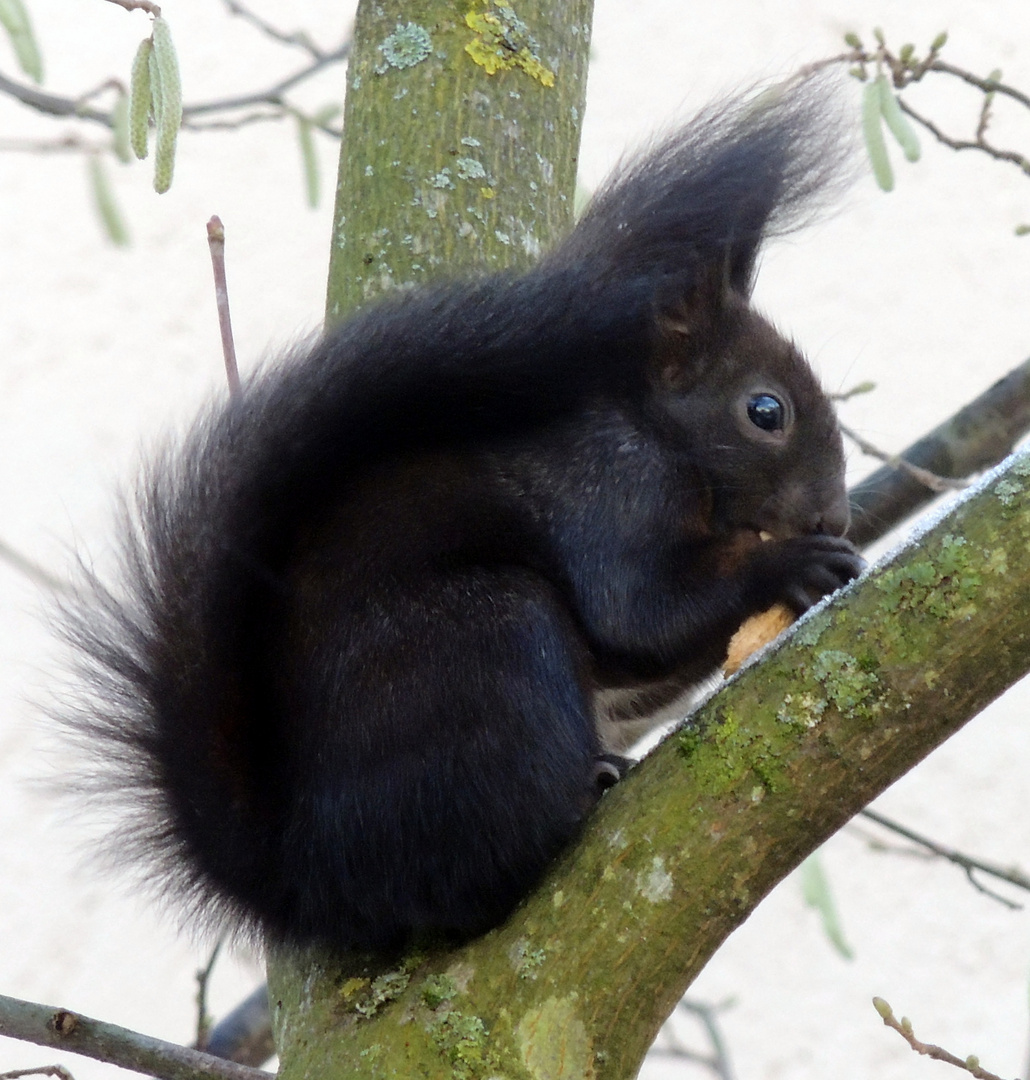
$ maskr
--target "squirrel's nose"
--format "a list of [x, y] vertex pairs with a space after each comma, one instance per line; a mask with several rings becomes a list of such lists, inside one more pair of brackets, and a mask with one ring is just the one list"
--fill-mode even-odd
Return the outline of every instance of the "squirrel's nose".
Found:
[[832, 503], [821, 511], [815, 524], [814, 532], [841, 537], [845, 535], [850, 523], [850, 507], [846, 492], [842, 492]]

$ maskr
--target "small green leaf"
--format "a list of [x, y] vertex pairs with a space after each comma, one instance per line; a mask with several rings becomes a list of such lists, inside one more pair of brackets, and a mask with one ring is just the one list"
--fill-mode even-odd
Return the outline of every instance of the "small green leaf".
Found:
[[877, 80], [880, 90], [882, 116], [889, 129], [902, 149], [905, 157], [910, 162], [917, 162], [920, 157], [920, 147], [918, 137], [902, 110], [898, 99], [885, 76]]
[[103, 162], [98, 154], [91, 154], [87, 160], [90, 183], [96, 210], [109, 240], [117, 246], [128, 246], [130, 242], [129, 233], [116, 202]]
[[894, 1015], [890, 1006], [883, 998], [877, 996], [872, 999], [874, 1007], [883, 1020], [889, 1020]]
[[130, 141], [133, 152], [138, 159], [146, 159], [148, 152], [148, 127], [152, 104], [151, 77], [152, 40], [148, 37], [141, 41], [134, 58], [130, 79], [129, 108], [129, 123]]
[[844, 938], [828, 881], [817, 853], [813, 853], [803, 862], [800, 868], [803, 898], [808, 905], [816, 909], [821, 915], [824, 930], [832, 944], [843, 957], [849, 960], [853, 958], [853, 952], [846, 942]]
[[844, 40], [846, 44], [855, 49], [862, 49], [862, 43], [858, 35], [853, 30], [844, 35]]
[[944, 46], [948, 39], [948, 33], [945, 31], [941, 31], [934, 39], [931, 45], [931, 51], [935, 53], [940, 51]]
[[155, 106], [154, 113], [157, 130], [156, 134], [154, 188], [159, 194], [169, 190], [173, 175], [176, 143], [182, 120], [182, 97], [181, 82], [177, 57], [166, 20], [159, 16], [153, 21], [153, 65], [151, 71], [153, 100]]
[[881, 83], [887, 80], [881, 75], [867, 84], [863, 92], [862, 115], [863, 132], [866, 146], [875, 179], [882, 190], [889, 193], [894, 187], [894, 178], [881, 125], [882, 113]]
[[156, 59], [154, 55], [152, 38], [151, 43], [151, 48], [149, 52], [149, 73], [150, 105], [149, 115], [153, 118], [156, 126], [160, 127], [163, 104], [161, 93], [161, 81]]
[[305, 181], [308, 205], [312, 208], [317, 207], [320, 193], [320, 178], [317, 154], [315, 146], [311, 120], [298, 114], [296, 117], [298, 138]]
[[130, 138], [129, 123], [129, 99], [127, 94], [119, 93], [112, 110], [113, 149], [119, 160], [124, 163], [131, 162], [133, 155]]
[[21, 69], [37, 83], [43, 83], [43, 68], [41, 55], [35, 38], [27, 12], [21, 0], [0, 0], [0, 21], [9, 36]]

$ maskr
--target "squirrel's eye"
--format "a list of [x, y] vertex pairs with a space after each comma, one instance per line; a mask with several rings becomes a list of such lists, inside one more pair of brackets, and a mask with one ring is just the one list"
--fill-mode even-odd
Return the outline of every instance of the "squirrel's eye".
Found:
[[772, 431], [783, 430], [785, 423], [785, 409], [780, 400], [770, 394], [762, 393], [754, 396], [748, 402], [746, 408], [748, 418], [757, 427], [765, 431]]

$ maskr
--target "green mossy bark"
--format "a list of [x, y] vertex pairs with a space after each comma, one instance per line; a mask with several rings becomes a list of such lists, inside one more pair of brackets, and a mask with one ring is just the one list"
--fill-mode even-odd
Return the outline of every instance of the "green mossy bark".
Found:
[[476, 271], [526, 268], [571, 226], [593, 0], [514, 0], [510, 4], [465, 0], [382, 0], [359, 5], [349, 71], [327, 295], [327, 319], [330, 323], [379, 293]]

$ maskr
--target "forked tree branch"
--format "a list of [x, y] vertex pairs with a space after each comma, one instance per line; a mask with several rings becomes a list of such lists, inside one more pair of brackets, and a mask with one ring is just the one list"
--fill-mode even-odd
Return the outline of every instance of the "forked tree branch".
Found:
[[144, 1035], [67, 1010], [0, 996], [0, 1034], [40, 1045], [72, 1052], [165, 1080], [269, 1080], [272, 1074]]

